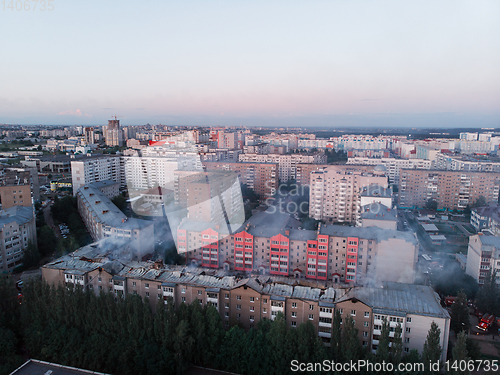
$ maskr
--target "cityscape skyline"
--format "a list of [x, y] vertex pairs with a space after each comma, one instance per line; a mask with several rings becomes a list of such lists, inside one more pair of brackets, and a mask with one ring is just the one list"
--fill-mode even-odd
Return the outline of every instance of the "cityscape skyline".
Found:
[[155, 3], [139, 8], [130, 3], [121, 3], [119, 8], [109, 4], [55, 3], [52, 11], [4, 11], [0, 28], [4, 33], [16, 29], [16, 33], [3, 42], [3, 52], [12, 58], [2, 61], [5, 73], [0, 91], [0, 122], [19, 124], [103, 124], [114, 114], [121, 115], [123, 125], [139, 125], [147, 122], [177, 125], [266, 126], [289, 126], [480, 127], [499, 126], [500, 46], [494, 38], [500, 31], [495, 15], [500, 12], [500, 4], [492, 1], [473, 2], [415, 2], [402, 4], [392, 1], [361, 4], [317, 1], [304, 6], [298, 2], [242, 3], [219, 1], [210, 5], [197, 2], [195, 6], [171, 2]]

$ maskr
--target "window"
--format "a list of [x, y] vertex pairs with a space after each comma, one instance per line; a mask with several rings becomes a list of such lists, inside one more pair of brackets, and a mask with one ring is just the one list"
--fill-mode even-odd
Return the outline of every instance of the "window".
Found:
[[338, 309], [340, 315], [341, 314], [342, 316], [343, 312], [343, 309]]
[[309, 320], [314, 320], [314, 314], [309, 314], [308, 317]]
[[229, 299], [229, 295], [227, 292], [224, 296], [225, 299]]
[[181, 293], [186, 293], [186, 289], [185, 288], [181, 288]]
[[411, 317], [407, 317], [406, 320], [407, 323], [411, 323]]
[[411, 328], [410, 327], [406, 327], [405, 331], [408, 333], [412, 332], [411, 331]]
[[263, 313], [267, 313], [267, 308], [263, 308]]
[[297, 322], [296, 321], [292, 321], [291, 324], [292, 327], [296, 327], [297, 326]]
[[136, 286], [136, 282], [134, 282], [131, 284], [135, 287]]
[[241, 318], [241, 314], [239, 312], [237, 315], [237, 319], [240, 319]]
[[237, 300], [241, 300], [241, 295], [237, 295], [236, 298]]
[[161, 285], [157, 285], [157, 289], [160, 290], [161, 290]]
[[367, 331], [363, 331], [363, 337], [368, 337], [368, 332]]
[[236, 309], [239, 310], [241, 310], [241, 305], [236, 305]]
[[406, 337], [405, 339], [405, 343], [409, 343], [410, 342], [410, 338]]
[[297, 308], [297, 303], [293, 302], [295, 303], [292, 303], [292, 308]]
[[225, 312], [224, 315], [227, 319], [229, 316], [229, 312]]
[[149, 292], [147, 292], [145, 293], [146, 297], [149, 297]]
[[267, 300], [265, 297], [263, 300], [264, 305], [265, 304], [267, 304]]
[[250, 306], [250, 311], [253, 312], [254, 312], [254, 306]]
[[296, 318], [297, 317], [297, 313], [296, 312], [292, 312], [291, 315], [292, 318]]
[[102, 280], [102, 278], [100, 277], [98, 277], [98, 281], [101, 282]]
[[351, 310], [351, 314], [350, 312], [351, 316], [356, 316], [356, 310]]
[[185, 297], [181, 297], [181, 302], [185, 302], [184, 303], [186, 302], [186, 298]]
[[254, 320], [254, 315], [250, 315], [249, 318], [249, 320], [253, 322]]
[[161, 299], [162, 297], [162, 295], [161, 294], [157, 294], [158, 299]]
[[312, 311], [314, 310], [314, 305], [309, 305], [309, 310]]
[[145, 286], [146, 289], [149, 289], [149, 283], [146, 283]]
[[363, 322], [363, 326], [366, 327], [370, 326], [369, 325], [369, 323], [367, 322]]
[[198, 295], [202, 295], [202, 291], [200, 290], [198, 290]]
[[364, 312], [364, 317], [369, 317], [370, 316], [370, 312]]
[[255, 300], [255, 298], [254, 297], [250, 297], [250, 302], [254, 302]]
[[408, 347], [404, 347], [404, 351], [405, 353], [409, 353], [409, 348]]

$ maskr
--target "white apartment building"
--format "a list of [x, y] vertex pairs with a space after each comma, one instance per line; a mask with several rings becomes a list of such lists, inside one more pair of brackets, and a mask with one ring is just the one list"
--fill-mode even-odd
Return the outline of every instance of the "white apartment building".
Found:
[[466, 273], [474, 278], [480, 285], [484, 283], [490, 272], [497, 271], [497, 277], [496, 282], [500, 284], [500, 237], [493, 236], [482, 234], [478, 234], [469, 237], [469, 243], [467, 257]]
[[350, 165], [382, 165], [386, 167], [387, 171], [387, 175], [389, 179], [390, 184], [398, 184], [400, 171], [402, 169], [431, 169], [432, 165], [432, 160], [416, 159], [407, 159], [385, 158], [352, 157], [348, 159], [347, 164]]
[[435, 163], [435, 168], [443, 170], [466, 171], [496, 172], [500, 172], [500, 162], [494, 162], [486, 160], [474, 159], [470, 157], [466, 158], [462, 157], [462, 156], [443, 153], [437, 153]]
[[4, 272], [13, 270], [17, 266], [22, 264], [24, 252], [30, 242], [37, 246], [36, 223], [32, 207], [27, 207], [15, 206], [5, 210], [0, 211], [0, 270]]
[[100, 155], [71, 161], [72, 184], [73, 188], [73, 195], [76, 196], [77, 192], [81, 187], [94, 182], [107, 180], [111, 180], [119, 183], [121, 187], [126, 187], [125, 183], [123, 171], [121, 164], [121, 158], [119, 157], [107, 155]]
[[265, 155], [255, 154], [239, 154], [239, 162], [264, 163], [278, 163], [279, 169], [279, 176], [280, 182], [285, 182], [296, 179], [297, 165], [300, 164], [326, 164], [326, 155], [318, 153], [316, 154], [292, 154], [288, 155], [272, 154]]
[[331, 222], [356, 222], [360, 219], [361, 209], [361, 195], [363, 188], [371, 185], [376, 184], [384, 188], [388, 187], [387, 179], [384, 168], [376, 169], [372, 172], [360, 171], [354, 167], [342, 166], [330, 166], [320, 170], [311, 172], [310, 179], [310, 185], [309, 216], [317, 220], [325, 220]]
[[94, 184], [90, 184], [80, 188], [77, 192], [77, 200], [79, 213], [94, 241], [100, 240], [104, 238], [111, 238], [123, 241], [133, 248], [136, 252], [135, 258], [140, 260], [145, 255], [154, 252], [154, 222], [140, 219], [129, 218], [120, 210], [116, 207], [101, 189], [108, 186], [101, 186], [101, 183]]

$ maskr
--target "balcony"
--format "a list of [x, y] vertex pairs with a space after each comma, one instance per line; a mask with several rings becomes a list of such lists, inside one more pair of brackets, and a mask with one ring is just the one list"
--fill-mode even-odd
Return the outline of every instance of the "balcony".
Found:
[[331, 333], [323, 332], [319, 331], [318, 334], [319, 337], [331, 338]]
[[332, 327], [332, 323], [327, 323], [319, 321], [319, 323], [318, 323], [320, 327], [325, 327], [329, 328]]

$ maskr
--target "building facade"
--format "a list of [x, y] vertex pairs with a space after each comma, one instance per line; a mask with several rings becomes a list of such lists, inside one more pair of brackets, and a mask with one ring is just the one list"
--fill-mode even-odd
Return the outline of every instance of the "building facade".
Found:
[[414, 170], [402, 170], [400, 174], [399, 191], [398, 201], [400, 207], [425, 207], [428, 200], [435, 200], [439, 209], [457, 210], [462, 211], [468, 206], [475, 204], [482, 195], [485, 199], [485, 204], [498, 203], [500, 183], [500, 173], [430, 170]]
[[36, 226], [36, 222], [32, 207], [27, 207], [15, 206], [8, 209], [0, 211], [0, 270], [5, 271], [11, 271], [17, 266], [22, 264], [24, 253], [30, 242], [35, 246], [37, 245]]
[[384, 189], [388, 187], [387, 178], [384, 171], [378, 171], [375, 169], [371, 172], [359, 171], [356, 167], [336, 166], [331, 166], [325, 169], [311, 172], [310, 185], [309, 216], [316, 220], [321, 220], [331, 222], [341, 222], [354, 223], [359, 220], [361, 212], [361, 194], [364, 188], [373, 184], [377, 184]]

